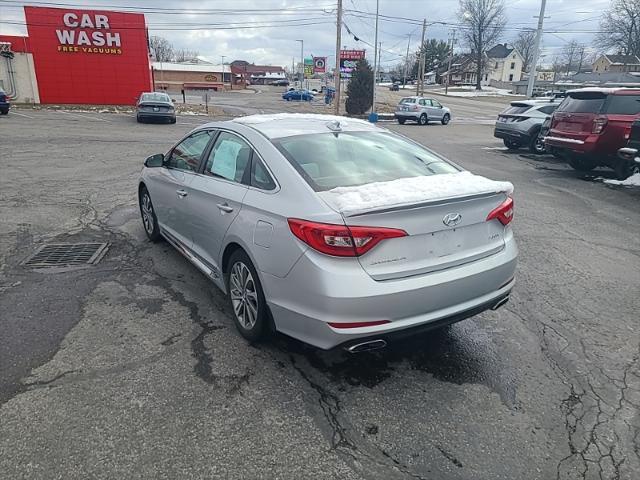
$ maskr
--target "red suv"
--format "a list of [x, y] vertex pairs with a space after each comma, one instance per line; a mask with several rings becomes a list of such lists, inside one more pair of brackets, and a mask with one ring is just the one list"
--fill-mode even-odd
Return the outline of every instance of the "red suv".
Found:
[[569, 164], [575, 169], [581, 171], [589, 171], [600, 165], [616, 169], [618, 161], [617, 151], [626, 144], [631, 124], [640, 114], [640, 89], [622, 88], [585, 88], [568, 92], [566, 97], [553, 114], [550, 130], [545, 139], [545, 145], [550, 152], [567, 159]]

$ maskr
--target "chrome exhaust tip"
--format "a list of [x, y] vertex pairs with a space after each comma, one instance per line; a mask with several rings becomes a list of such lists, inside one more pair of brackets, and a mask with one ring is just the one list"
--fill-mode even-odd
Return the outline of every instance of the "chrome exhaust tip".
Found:
[[497, 310], [509, 301], [510, 296], [506, 296], [501, 299], [492, 307], [491, 306], [491, 310]]
[[387, 344], [386, 340], [381, 339], [373, 340], [355, 344], [345, 348], [350, 353], [360, 353], [384, 348]]

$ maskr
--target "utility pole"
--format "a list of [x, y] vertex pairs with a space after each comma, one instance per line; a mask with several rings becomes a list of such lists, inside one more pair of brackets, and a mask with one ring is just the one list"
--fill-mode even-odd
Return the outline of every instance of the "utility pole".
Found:
[[376, 106], [376, 86], [377, 82], [378, 62], [379, 53], [378, 46], [378, 26], [379, 4], [379, 0], [376, 0], [376, 6], [375, 29], [374, 54], [374, 63], [373, 82], [373, 86], [372, 107], [371, 112], [375, 114]]
[[534, 87], [537, 74], [537, 64], [539, 56], [539, 50], [542, 33], [546, 3], [546, 0], [541, 0], [540, 14], [538, 18], [538, 24], [536, 33], [534, 49], [534, 53], [530, 70], [527, 88], [527, 97], [530, 98], [532, 97]]
[[408, 42], [406, 51], [405, 64], [404, 74], [403, 83], [403, 89], [406, 85], [407, 74], [408, 66], [408, 59], [410, 43], [411, 38], [411, 34], [409, 34], [408, 38]]
[[[221, 55], [222, 67], [222, 88], [224, 92], [225, 75], [225, 71], [224, 60], [226, 57], [227, 56]], [[245, 86], [246, 88], [246, 83]]]
[[450, 81], [451, 77], [451, 71], [452, 61], [454, 53], [455, 37], [455, 30], [451, 30], [451, 42], [449, 59], [448, 63], [447, 76], [445, 86], [445, 95], [447, 95]]
[[303, 86], [304, 72], [304, 63], [303, 52], [304, 40], [297, 40], [295, 41], [300, 42], [301, 46], [300, 55], [300, 60], [301, 70], [299, 79], [300, 81], [300, 88], [301, 90]]
[[426, 17], [423, 22], [422, 34], [420, 48], [420, 55], [418, 67], [418, 74], [419, 78], [416, 87], [416, 95], [424, 94], [424, 84], [423, 86], [424, 79], [424, 75], [425, 53], [424, 48], [426, 28]]
[[342, 18], [342, 0], [337, 0], [337, 19], [336, 42], [336, 64], [334, 72], [335, 100], [335, 114], [338, 115], [340, 114], [340, 78], [341, 77], [340, 70], [340, 54], [341, 40]]

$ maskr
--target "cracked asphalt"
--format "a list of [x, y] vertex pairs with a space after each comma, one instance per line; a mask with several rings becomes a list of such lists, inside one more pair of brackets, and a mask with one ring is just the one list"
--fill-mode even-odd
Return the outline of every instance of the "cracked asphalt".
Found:
[[[0, 477], [10, 479], [301, 479], [640, 479], [640, 191], [605, 185], [592, 176], [579, 175], [552, 158], [505, 152], [487, 125], [453, 121], [449, 126], [387, 125], [431, 147], [477, 173], [514, 182], [516, 209], [515, 231], [521, 251], [517, 285], [506, 307], [376, 352], [352, 356], [339, 351], [322, 352], [280, 335], [261, 345], [249, 345], [235, 331], [225, 299], [196, 269], [166, 243], [149, 244], [140, 223], [135, 197], [137, 176], [145, 156], [163, 151], [204, 118], [180, 116], [177, 125], [139, 125], [128, 115], [73, 112], [18, 110], [0, 120]], [[99, 265], [46, 272], [27, 269], [21, 263], [43, 243], [52, 242], [108, 242], [109, 250]], [[488, 110], [487, 104], [456, 98], [454, 113], [469, 119]]]

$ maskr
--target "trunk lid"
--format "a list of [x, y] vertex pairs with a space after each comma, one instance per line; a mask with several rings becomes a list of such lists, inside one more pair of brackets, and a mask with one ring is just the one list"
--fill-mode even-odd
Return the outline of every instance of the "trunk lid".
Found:
[[375, 280], [382, 281], [424, 274], [457, 266], [489, 256], [503, 249], [505, 228], [498, 220], [486, 221], [487, 215], [507, 198], [507, 193], [485, 193], [451, 199], [387, 208], [381, 208], [368, 212], [343, 215], [346, 224], [352, 226], [372, 226], [402, 229], [408, 233], [406, 237], [386, 239], [370, 251], [358, 258], [363, 269]]
[[606, 93], [599, 91], [578, 91], [569, 93], [569, 94], [554, 113], [550, 132], [550, 136], [556, 136], [567, 137], [579, 140], [583, 140], [592, 133], [595, 118], [600, 114], [603, 108], [607, 97]]

